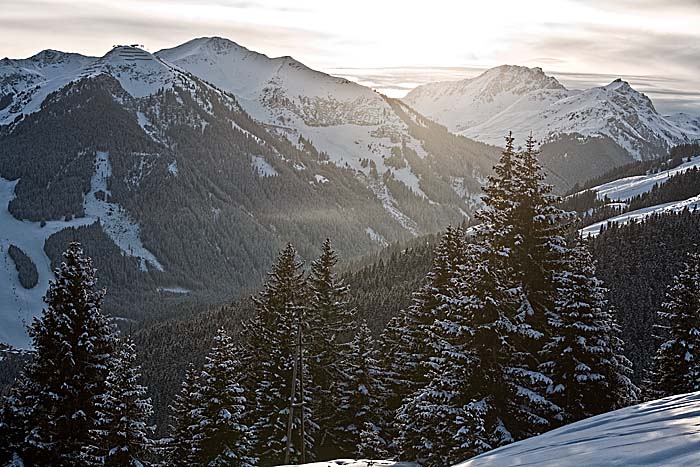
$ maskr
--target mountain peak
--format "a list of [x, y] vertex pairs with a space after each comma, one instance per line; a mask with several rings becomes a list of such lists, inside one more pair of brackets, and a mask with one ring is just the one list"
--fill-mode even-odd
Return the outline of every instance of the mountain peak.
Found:
[[504, 64], [487, 70], [480, 75], [470, 81], [474, 82], [485, 81], [492, 83], [499, 92], [508, 91], [521, 95], [535, 90], [550, 89], [566, 89], [556, 78], [546, 75], [540, 67], [531, 68], [524, 66]]
[[66, 53], [52, 49], [45, 49], [34, 55], [28, 58], [28, 60], [33, 61], [37, 61], [50, 63], [54, 63], [63, 59], [70, 54]]
[[161, 88], [169, 88], [175, 80], [177, 74], [175, 70], [154, 55], [139, 47], [132, 45], [120, 45], [113, 48], [103, 56], [87, 67], [82, 70], [82, 76], [93, 76], [101, 74], [109, 74], [116, 78], [127, 92], [135, 97], [141, 97], [152, 94]]
[[633, 90], [633, 89], [629, 83], [621, 78], [617, 78], [614, 80], [609, 84], [603, 87], [609, 90], [622, 89], [629, 89]]

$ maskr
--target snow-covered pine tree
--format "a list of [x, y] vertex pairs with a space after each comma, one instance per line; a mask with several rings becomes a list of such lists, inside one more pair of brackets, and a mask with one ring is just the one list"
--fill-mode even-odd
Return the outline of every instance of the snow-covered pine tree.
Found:
[[107, 378], [107, 391], [98, 401], [98, 428], [94, 431], [95, 441], [86, 451], [91, 458], [92, 465], [111, 467], [142, 467], [148, 465], [154, 460], [155, 452], [153, 442], [150, 438], [153, 429], [147, 423], [153, 411], [150, 399], [146, 395], [147, 389], [139, 384], [140, 368], [136, 361], [135, 347], [130, 338], [126, 337], [119, 343], [118, 350], [111, 363], [109, 376]]
[[[435, 336], [431, 334], [432, 325], [436, 319], [445, 318], [455, 293], [454, 288], [464, 262], [465, 245], [464, 230], [448, 226], [434, 250], [433, 263], [422, 287], [414, 293], [409, 307], [401, 313], [401, 326], [397, 333], [398, 338], [383, 356], [384, 365], [387, 369], [387, 375], [402, 375], [398, 382], [388, 377], [385, 384], [392, 399], [400, 403], [410, 394], [428, 383], [428, 370], [434, 356]], [[399, 405], [389, 405], [387, 410], [394, 412]]]
[[338, 386], [340, 404], [337, 410], [337, 416], [341, 425], [337, 436], [339, 449], [344, 450], [344, 455], [355, 456], [359, 454], [358, 450], [361, 445], [361, 432], [369, 426], [379, 439], [375, 441], [386, 445], [386, 441], [380, 435], [380, 429], [383, 425], [381, 419], [382, 413], [380, 403], [380, 396], [384, 390], [381, 378], [381, 370], [374, 345], [374, 339], [366, 322], [362, 321], [355, 336], [349, 345], [343, 367], [343, 374]]
[[557, 274], [559, 283], [555, 317], [552, 321], [554, 333], [542, 352], [542, 371], [553, 381], [548, 386], [548, 397], [563, 410], [563, 422], [569, 423], [622, 407], [631, 403], [628, 396], [636, 394], [637, 389], [629, 379], [629, 363], [624, 356], [618, 353], [619, 331], [607, 307], [603, 285], [595, 276], [595, 262], [580, 237], [569, 251], [565, 269]]
[[250, 467], [256, 465], [256, 460], [251, 456], [252, 432], [245, 422], [245, 412], [246, 404], [245, 391], [241, 385], [242, 369], [239, 357], [240, 351], [222, 327], [217, 333], [214, 345], [198, 378], [198, 403], [194, 411], [195, 417], [191, 432], [196, 452], [196, 465], [210, 467]]
[[486, 208], [478, 212], [477, 216], [482, 222], [478, 231], [477, 242], [484, 246], [484, 252], [499, 280], [500, 286], [512, 297], [507, 301], [515, 307], [507, 311], [507, 317], [515, 327], [509, 339], [510, 359], [506, 376], [517, 390], [511, 395], [509, 406], [514, 410], [506, 419], [509, 426], [508, 430], [516, 440], [539, 434], [547, 429], [561, 417], [560, 409], [547, 398], [545, 389], [552, 381], [539, 370], [539, 355], [551, 332], [550, 320], [555, 319], [556, 273], [562, 267], [567, 248], [562, 232], [571, 215], [556, 207], [557, 198], [551, 194], [551, 187], [543, 183], [544, 174], [538, 162], [534, 139], [529, 136], [525, 149], [517, 152], [513, 148], [513, 137], [508, 135], [503, 156], [495, 168], [496, 175], [490, 178], [488, 186], [484, 188]]
[[308, 309], [309, 335], [308, 365], [313, 385], [310, 389], [313, 395], [312, 406], [314, 419], [319, 426], [316, 448], [319, 458], [336, 458], [337, 446], [333, 436], [337, 428], [336, 411], [339, 403], [336, 386], [341, 374], [340, 366], [343, 356], [344, 345], [342, 339], [347, 338], [352, 329], [355, 313], [348, 301], [348, 288], [336, 274], [335, 269], [338, 258], [328, 238], [323, 243], [320, 257], [312, 263], [308, 281], [310, 296]]
[[188, 467], [197, 464], [199, 450], [195, 442], [194, 430], [199, 418], [200, 396], [198, 384], [198, 372], [192, 364], [187, 369], [179, 393], [175, 395], [174, 399], [169, 408], [171, 413], [170, 435], [165, 447], [167, 462], [170, 467]]
[[386, 442], [382, 437], [380, 428], [370, 422], [366, 422], [360, 434], [360, 443], [357, 449], [357, 457], [360, 459], [380, 459], [385, 460], [390, 458]]
[[[256, 312], [252, 320], [244, 326], [247, 339], [247, 367], [252, 369], [250, 386], [255, 390], [255, 406], [251, 413], [255, 444], [253, 452], [262, 467], [284, 463], [287, 440], [287, 431], [294, 362], [298, 356], [298, 330], [308, 333], [308, 317], [306, 311], [308, 293], [302, 265], [293, 246], [289, 243], [278, 257], [263, 291], [255, 298]], [[312, 418], [309, 391], [305, 392], [305, 449], [310, 458], [313, 454], [314, 440], [316, 425]], [[300, 428], [301, 424], [300, 409], [294, 408], [294, 415], [291, 462], [299, 461], [301, 454]], [[304, 365], [304, 371], [297, 374], [299, 382], [303, 377], [305, 388], [312, 388], [307, 365]]]
[[106, 391], [106, 382], [115, 342], [112, 326], [109, 319], [100, 312], [103, 291], [96, 289], [95, 271], [89, 258], [84, 255], [79, 243], [71, 243], [64, 255], [64, 260], [55, 272], [56, 278], [51, 284], [44, 299], [47, 305], [40, 318], [34, 320], [29, 330], [36, 356], [27, 366], [5, 406], [5, 419], [14, 425], [6, 427], [17, 435], [13, 438], [20, 442], [11, 449], [25, 464], [40, 467], [85, 465], [87, 459], [82, 449], [93, 442], [93, 430], [97, 428], [97, 404]]
[[507, 425], [509, 394], [515, 391], [506, 375], [510, 359], [508, 343], [509, 334], [515, 329], [504, 314], [505, 308], [497, 277], [491, 269], [489, 262], [481, 258], [482, 246], [468, 245], [469, 269], [464, 269], [457, 285], [461, 292], [454, 297], [455, 305], [445, 317], [434, 322], [430, 334], [438, 337], [433, 342], [436, 351], [429, 375], [429, 383], [412, 394], [398, 411], [396, 420], [399, 430], [397, 446], [403, 460], [419, 460], [422, 465], [437, 466], [449, 465], [512, 441]]
[[474, 228], [473, 243], [468, 246], [456, 286], [448, 299], [449, 307], [445, 318], [436, 320], [431, 334], [436, 351], [429, 384], [412, 395], [399, 411], [400, 436], [398, 441], [403, 455], [419, 459], [429, 465], [445, 465], [498, 446], [544, 432], [562, 410], [547, 397], [546, 388], [552, 381], [539, 370], [540, 351], [551, 332], [550, 320], [556, 317], [556, 273], [561, 269], [567, 249], [561, 232], [568, 215], [557, 208], [549, 187], [544, 185], [534, 140], [530, 137], [524, 150], [515, 152], [514, 139], [509, 135], [501, 158], [485, 190], [485, 208], [476, 214], [481, 224]]
[[700, 390], [700, 254], [694, 253], [689, 256], [684, 268], [675, 278], [667, 293], [663, 308], [659, 313], [660, 322], [657, 326], [658, 337], [662, 342], [658, 349], [646, 384], [648, 396], [656, 398]]

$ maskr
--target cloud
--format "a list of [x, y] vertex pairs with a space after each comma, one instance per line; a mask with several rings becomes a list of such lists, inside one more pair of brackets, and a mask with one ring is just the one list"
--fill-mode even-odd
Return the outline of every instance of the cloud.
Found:
[[555, 58], [566, 64], [573, 65], [577, 63], [586, 64], [592, 68], [602, 70], [618, 69], [621, 73], [660, 74], [660, 72], [679, 75], [685, 78], [700, 75], [700, 36], [681, 33], [664, 33], [631, 29], [620, 27], [615, 28], [596, 25], [586, 25], [568, 34], [553, 36], [521, 38], [524, 49], [535, 55], [544, 55]]
[[578, 2], [586, 5], [608, 10], [626, 10], [631, 11], [648, 10], [655, 12], [671, 9], [696, 10], [700, 7], [700, 0], [617, 0], [613, 1], [605, 0], [575, 0]]

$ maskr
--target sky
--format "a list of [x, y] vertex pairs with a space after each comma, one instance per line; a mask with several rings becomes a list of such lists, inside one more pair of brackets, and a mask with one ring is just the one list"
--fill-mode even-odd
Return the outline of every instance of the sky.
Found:
[[649, 95], [662, 112], [685, 111], [700, 115], [700, 0], [295, 0], [118, 0], [0, 0], [0, 57], [23, 58], [48, 48], [101, 56], [115, 44], [142, 44], [151, 51], [174, 46], [197, 36], [221, 36], [269, 56], [290, 55], [313, 68], [354, 79], [393, 96], [400, 96], [416, 85], [436, 80], [469, 78], [490, 67], [505, 64], [539, 66], [573, 89], [605, 84], [619, 76]]

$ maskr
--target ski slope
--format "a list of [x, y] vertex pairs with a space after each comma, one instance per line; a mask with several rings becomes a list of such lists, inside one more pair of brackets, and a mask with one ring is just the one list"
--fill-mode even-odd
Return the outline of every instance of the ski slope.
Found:
[[700, 167], [700, 156], [694, 156], [691, 160], [680, 165], [672, 169], [656, 173], [638, 176], [627, 177], [609, 182], [583, 191], [593, 191], [597, 192], [597, 198], [602, 200], [606, 197], [612, 201], [627, 201], [634, 197], [645, 193], [651, 191], [656, 184], [664, 184], [670, 177], [684, 172], [695, 167]]
[[601, 229], [609, 223], [622, 224], [643, 220], [645, 218], [654, 214], [673, 213], [677, 213], [687, 209], [694, 211], [700, 208], [700, 194], [688, 199], [680, 201], [675, 201], [632, 211], [604, 220], [586, 227], [580, 230], [581, 234], [585, 237], [598, 235]]
[[[19, 348], [28, 348], [29, 338], [26, 332], [26, 325], [31, 324], [33, 318], [39, 315], [44, 307], [43, 297], [49, 285], [49, 281], [54, 279], [50, 261], [44, 250], [44, 243], [50, 236], [66, 228], [88, 225], [96, 220], [91, 218], [75, 218], [69, 221], [47, 221], [44, 226], [40, 223], [17, 219], [9, 212], [8, 207], [15, 195], [14, 190], [18, 180], [11, 181], [0, 178], [0, 341]], [[36, 267], [38, 275], [38, 283], [32, 289], [25, 289], [20, 283], [15, 263], [9, 255], [8, 250], [11, 245], [18, 247], [29, 257]]]
[[478, 456], [458, 465], [457, 467], [506, 467], [525, 466], [550, 467], [571, 466], [582, 467], [619, 466], [676, 467], [700, 465], [700, 391], [653, 401], [590, 418], [552, 431], [539, 436], [503, 447]]

